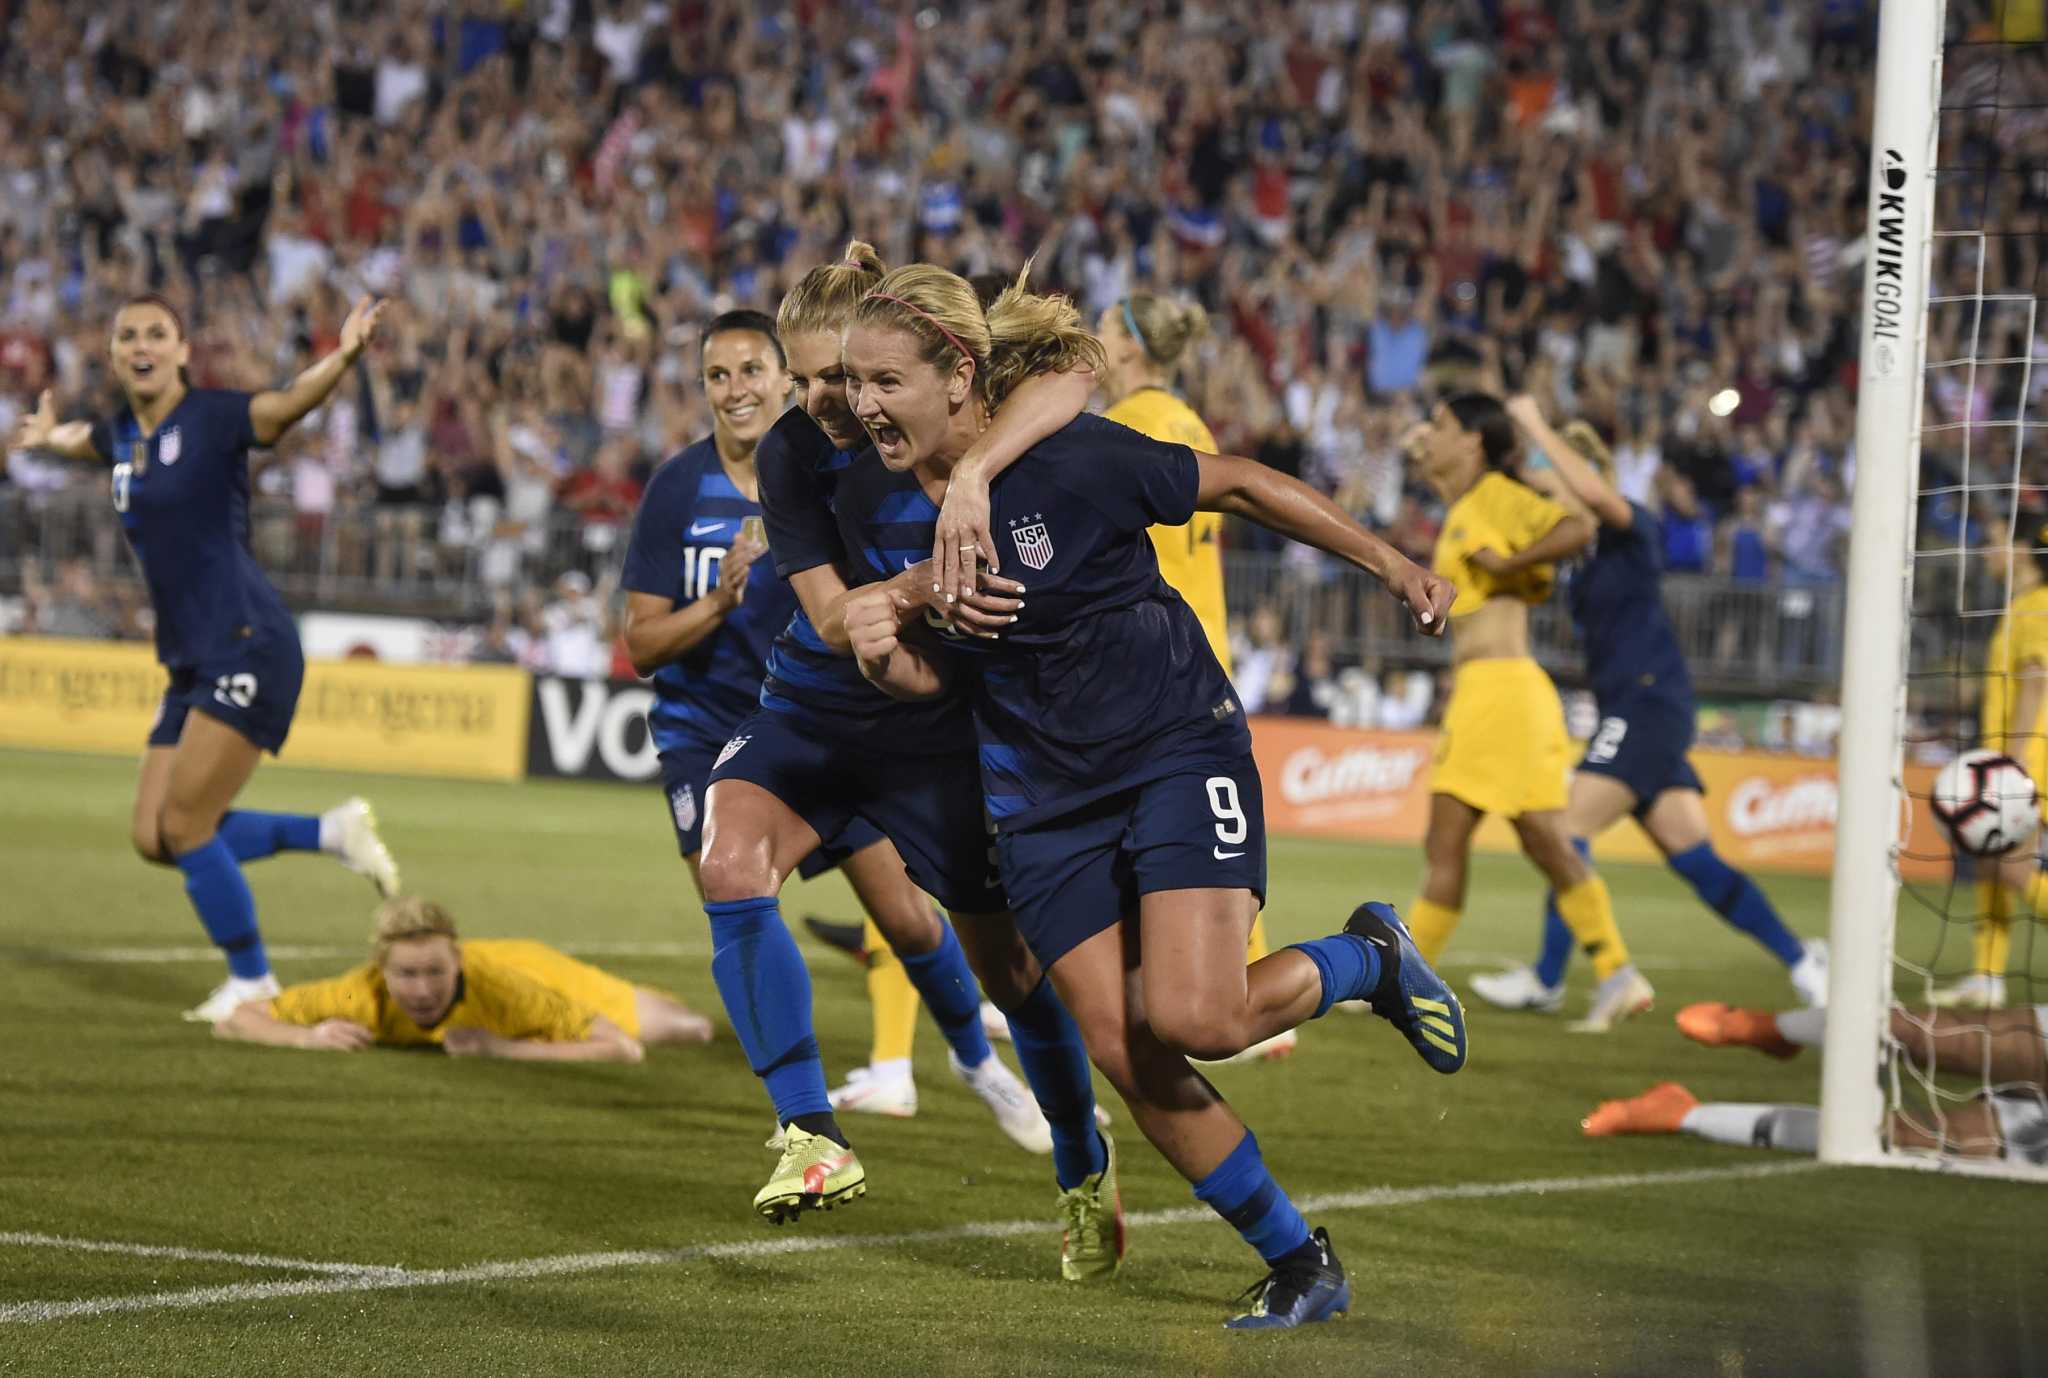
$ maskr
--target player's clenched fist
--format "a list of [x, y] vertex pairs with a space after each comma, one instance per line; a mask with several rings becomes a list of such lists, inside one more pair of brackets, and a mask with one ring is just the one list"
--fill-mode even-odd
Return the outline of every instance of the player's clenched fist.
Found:
[[845, 607], [845, 623], [853, 652], [861, 661], [872, 664], [884, 661], [898, 648], [901, 623], [899, 603], [908, 602], [883, 585], [873, 585], [851, 595]]

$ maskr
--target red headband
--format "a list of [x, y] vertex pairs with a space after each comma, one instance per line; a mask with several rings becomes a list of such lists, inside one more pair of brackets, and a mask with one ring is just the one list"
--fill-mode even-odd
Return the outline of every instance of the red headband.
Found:
[[963, 357], [974, 362], [976, 357], [958, 338], [933, 316], [913, 303], [902, 298], [877, 291], [868, 293], [870, 299], [877, 299], [901, 305], [929, 323], [943, 335]]

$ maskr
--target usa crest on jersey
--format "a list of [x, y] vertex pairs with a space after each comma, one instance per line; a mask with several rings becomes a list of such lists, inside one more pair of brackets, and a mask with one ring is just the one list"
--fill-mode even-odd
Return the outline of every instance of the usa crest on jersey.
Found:
[[1028, 567], [1037, 571], [1044, 570], [1053, 557], [1054, 551], [1047, 526], [1040, 522], [1015, 529], [1010, 533], [1019, 558]]
[[181, 433], [179, 428], [173, 427], [165, 432], [160, 439], [158, 449], [158, 459], [161, 464], [167, 466], [175, 464], [181, 456]]

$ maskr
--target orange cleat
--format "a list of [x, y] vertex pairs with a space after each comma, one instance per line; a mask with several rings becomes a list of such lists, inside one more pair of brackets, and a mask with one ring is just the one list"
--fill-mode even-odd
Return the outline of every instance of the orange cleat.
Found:
[[1777, 1059], [1786, 1060], [1797, 1056], [1802, 1049], [1780, 1035], [1774, 1015], [1767, 1011], [1736, 1008], [1720, 1002], [1704, 1002], [1682, 1008], [1675, 1017], [1679, 1030], [1692, 1040], [1708, 1046], [1748, 1046]]
[[1675, 1082], [1664, 1082], [1633, 1098], [1604, 1102], [1581, 1122], [1584, 1135], [1595, 1137], [1628, 1134], [1668, 1134], [1678, 1132], [1685, 1117], [1700, 1102], [1687, 1089]]

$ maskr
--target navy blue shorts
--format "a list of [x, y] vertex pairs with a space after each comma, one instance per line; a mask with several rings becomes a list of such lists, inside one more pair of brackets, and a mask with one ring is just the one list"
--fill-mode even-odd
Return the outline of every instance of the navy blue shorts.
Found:
[[894, 843], [913, 881], [950, 911], [971, 914], [1000, 913], [1008, 907], [995, 866], [976, 758], [970, 753], [934, 756], [896, 755], [823, 740], [802, 730], [789, 715], [765, 708], [743, 722], [713, 762], [708, 783], [729, 779], [747, 780], [773, 794], [827, 840], [837, 842], [858, 822], [864, 822]]
[[[701, 850], [704, 796], [708, 790], [712, 766], [724, 743], [706, 747], [693, 744], [660, 752], [662, 785], [681, 856], [689, 858]], [[858, 817], [799, 863], [798, 874], [807, 880], [837, 867], [844, 859], [884, 839], [882, 833]]]
[[1687, 758], [1696, 732], [1696, 717], [1690, 706], [1643, 700], [1603, 708], [1599, 724], [1577, 769], [1582, 772], [1606, 776], [1623, 784], [1636, 796], [1635, 815], [1640, 818], [1663, 792], [1677, 788], [1704, 792], [1703, 784]]
[[1197, 888], [1247, 889], [1263, 900], [1266, 887], [1266, 846], [1260, 778], [1251, 755], [1225, 765], [1196, 767], [1101, 798], [1070, 814], [997, 835], [997, 848], [1017, 927], [1046, 969], [1082, 942], [1137, 911], [1140, 896], [1153, 892]]
[[305, 660], [294, 627], [271, 630], [258, 629], [240, 640], [231, 653], [198, 667], [174, 669], [147, 740], [150, 747], [169, 747], [178, 744], [188, 715], [194, 708], [228, 725], [257, 746], [275, 755], [288, 735], [304, 680]]

